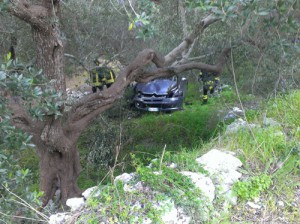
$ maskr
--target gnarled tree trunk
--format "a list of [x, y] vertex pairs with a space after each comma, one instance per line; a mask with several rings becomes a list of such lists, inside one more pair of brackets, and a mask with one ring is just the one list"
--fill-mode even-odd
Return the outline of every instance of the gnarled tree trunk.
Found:
[[[37, 121], [33, 120], [26, 114], [24, 110], [17, 110], [22, 106], [15, 101], [12, 107], [18, 113], [12, 117], [15, 122], [15, 125], [23, 128], [27, 132], [33, 136], [32, 140], [36, 147], [36, 151], [39, 157], [40, 177], [40, 190], [44, 192], [43, 207], [47, 204], [50, 199], [52, 199], [56, 191], [60, 190], [61, 201], [64, 204], [68, 198], [80, 196], [82, 192], [77, 185], [77, 179], [80, 173], [81, 169], [79, 155], [79, 153], [76, 146], [77, 140], [80, 134], [77, 129], [71, 130], [67, 123], [64, 125], [66, 118], [66, 116], [55, 120], [53, 116], [48, 116], [42, 121]], [[21, 117], [26, 118], [19, 123]], [[28, 124], [25, 127], [24, 124]]]
[[45, 206], [50, 199], [52, 199], [56, 191], [59, 190], [62, 192], [60, 194], [62, 203], [64, 204], [68, 198], [75, 197], [79, 196], [82, 192], [77, 185], [77, 179], [80, 173], [80, 169], [79, 154], [77, 149], [75, 145], [66, 152], [51, 151], [51, 148], [38, 149], [38, 152], [40, 160], [40, 190], [45, 193], [43, 206]]

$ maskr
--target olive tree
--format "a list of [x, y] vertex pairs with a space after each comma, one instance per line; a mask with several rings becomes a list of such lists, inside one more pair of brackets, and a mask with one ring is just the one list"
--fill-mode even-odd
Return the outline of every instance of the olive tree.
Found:
[[[263, 16], [275, 18], [278, 12], [278, 4], [266, 5], [266, 10], [251, 13], [253, 4], [258, 8], [260, 1], [236, 1], [178, 0], [178, 8], [181, 14], [183, 34], [175, 46], [168, 46], [168, 51], [162, 54], [152, 48], [145, 48], [129, 61], [126, 67], [120, 71], [114, 84], [100, 93], [87, 95], [69, 108], [65, 107], [63, 101], [66, 90], [66, 86], [64, 70], [64, 56], [66, 41], [60, 27], [61, 9], [66, 2], [58, 0], [11, 0], [5, 2], [5, 9], [12, 15], [27, 23], [31, 29], [33, 41], [36, 48], [36, 65], [51, 82], [43, 88], [52, 94], [52, 98], [43, 97], [27, 100], [20, 94], [16, 96], [11, 90], [1, 91], [1, 95], [9, 100], [9, 106], [12, 112], [11, 121], [14, 125], [31, 135], [39, 158], [40, 174], [40, 189], [45, 194], [43, 206], [52, 198], [56, 190], [60, 188], [62, 202], [65, 202], [68, 198], [78, 196], [81, 192], [76, 183], [81, 169], [79, 161], [79, 155], [76, 145], [78, 138], [92, 120], [99, 114], [111, 107], [122, 95], [126, 87], [134, 81], [146, 82], [155, 78], [170, 76], [194, 69], [205, 70], [217, 74], [221, 74], [224, 68], [227, 57], [231, 50], [231, 46], [226, 46], [221, 49], [218, 58], [214, 64], [205, 63], [198, 60], [189, 60], [196, 42], [208, 28], [215, 24], [224, 24], [225, 28], [229, 27], [225, 23], [240, 19], [240, 41], [248, 43], [255, 47], [260, 48], [262, 43], [251, 36], [251, 28], [263, 21], [258, 18]], [[119, 3], [127, 13], [129, 20], [128, 32], [133, 30], [140, 31], [142, 36], [153, 37], [147, 35], [151, 29], [147, 26], [163, 17], [164, 6], [175, 1], [151, 1], [151, 4], [155, 4], [159, 11], [151, 11], [153, 18], [149, 18], [137, 11], [143, 2], [147, 4], [146, 0], [141, 1], [140, 6], [138, 1], [127, 1], [110, 1], [115, 3], [112, 7]], [[189, 12], [197, 15], [197, 19], [192, 23], [187, 22]], [[44, 105], [46, 107], [34, 110], [37, 105]], [[32, 83], [36, 91], [40, 90]], [[293, 1], [287, 1], [286, 6]], [[89, 3], [94, 5], [94, 0]], [[166, 33], [169, 31], [164, 27]], [[270, 15], [271, 10], [274, 15]]]

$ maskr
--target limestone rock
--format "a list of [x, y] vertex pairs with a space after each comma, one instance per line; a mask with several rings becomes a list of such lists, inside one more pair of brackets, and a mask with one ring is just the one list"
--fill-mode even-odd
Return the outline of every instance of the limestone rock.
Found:
[[238, 131], [240, 129], [244, 128], [248, 128], [250, 126], [252, 128], [253, 128], [257, 125], [253, 124], [247, 124], [247, 122], [241, 118], [239, 118], [234, 121], [234, 122], [227, 126], [226, 133], [234, 133]]
[[187, 171], [184, 171], [179, 173], [189, 177], [195, 185], [197, 187], [203, 192], [203, 195], [209, 199], [209, 202], [211, 202], [214, 200], [215, 194], [215, 187], [212, 181], [209, 177], [207, 177], [200, 173], [196, 173]]
[[58, 214], [51, 215], [49, 219], [49, 224], [58, 224], [67, 223], [67, 219], [68, 221], [71, 217], [72, 216], [66, 213], [56, 213]]
[[84, 198], [82, 197], [80, 198], [71, 198], [66, 201], [66, 205], [71, 208], [71, 211], [75, 211], [81, 208], [84, 204]]
[[235, 119], [241, 117], [245, 116], [244, 115], [244, 111], [237, 107], [233, 107], [232, 110], [231, 110], [225, 115], [224, 119], [225, 121], [231, 119]]
[[218, 194], [222, 195], [225, 198], [232, 204], [236, 204], [237, 198], [231, 191], [233, 184], [241, 178], [242, 174], [236, 170], [242, 166], [242, 162], [237, 158], [236, 158], [232, 152], [225, 151], [221, 151], [216, 149], [212, 149], [212, 150], [200, 157], [195, 160], [205, 168], [210, 174], [212, 179], [218, 190]]
[[122, 183], [127, 183], [131, 180], [133, 179], [134, 175], [134, 174], [123, 173], [123, 174], [116, 177], [115, 178], [114, 182], [115, 180], [115, 182], [120, 181], [124, 182]]
[[99, 188], [96, 186], [89, 188], [85, 190], [82, 194], [82, 195], [86, 200], [92, 195], [96, 197], [97, 196], [100, 194]]
[[232, 155], [232, 153], [215, 149], [212, 149], [212, 150], [200, 157], [195, 160], [200, 164], [203, 165], [204, 169], [206, 169], [211, 174], [213, 174], [221, 172], [227, 172], [235, 170], [240, 167], [242, 166], [242, 162], [237, 158]]

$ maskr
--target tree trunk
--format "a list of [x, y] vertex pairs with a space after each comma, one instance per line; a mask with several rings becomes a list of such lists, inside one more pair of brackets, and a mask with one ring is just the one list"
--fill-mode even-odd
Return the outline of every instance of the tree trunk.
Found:
[[61, 201], [64, 205], [68, 198], [77, 197], [83, 192], [78, 187], [76, 182], [81, 170], [79, 158], [79, 154], [76, 147], [74, 146], [66, 152], [51, 151], [50, 146], [49, 148], [39, 149], [40, 165], [40, 190], [44, 192], [43, 208], [47, 204], [50, 199], [52, 199], [56, 191], [60, 190]]
[[50, 80], [55, 80], [55, 88], [64, 92], [66, 88], [64, 73], [63, 69], [64, 67], [64, 46], [59, 36], [59, 31], [58, 27], [49, 27], [48, 29], [42, 30], [32, 25], [33, 38], [37, 48], [37, 67], [43, 69], [43, 74]]

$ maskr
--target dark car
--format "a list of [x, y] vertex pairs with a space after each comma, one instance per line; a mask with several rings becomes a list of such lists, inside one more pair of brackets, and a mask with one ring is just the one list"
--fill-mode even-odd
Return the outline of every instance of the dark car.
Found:
[[170, 78], [156, 79], [147, 83], [137, 83], [134, 89], [134, 98], [133, 100], [136, 108], [141, 110], [150, 111], [174, 111], [183, 109], [183, 104], [185, 95], [187, 88], [187, 78], [179, 78], [178, 76], [174, 76]]

